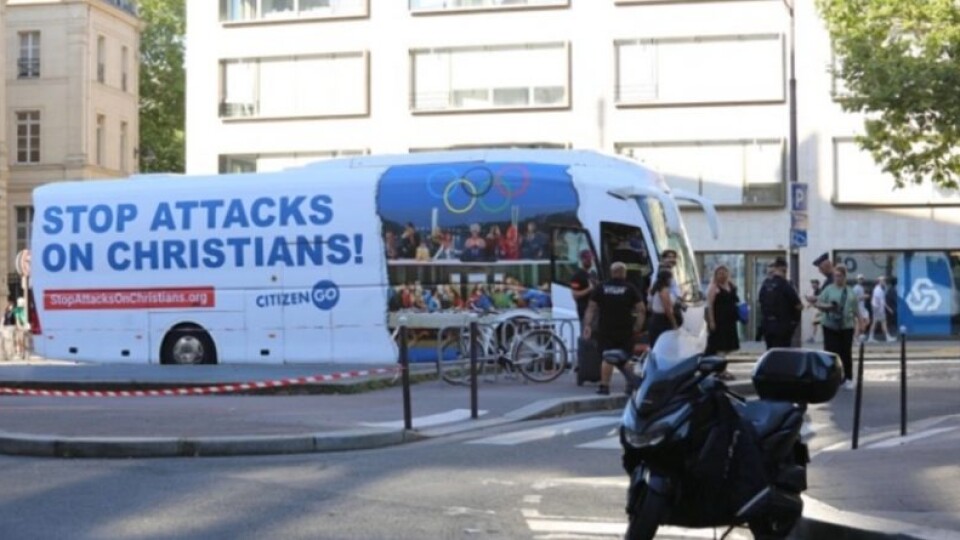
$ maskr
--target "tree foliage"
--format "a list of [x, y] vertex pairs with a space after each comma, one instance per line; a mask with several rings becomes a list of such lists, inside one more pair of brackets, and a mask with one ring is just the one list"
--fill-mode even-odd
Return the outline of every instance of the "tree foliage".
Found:
[[184, 58], [185, 0], [139, 0], [139, 14], [145, 26], [141, 35], [140, 58], [140, 145], [139, 160], [141, 172], [183, 172], [185, 163], [185, 79]]
[[957, 188], [960, 177], [960, 34], [960, 3], [956, 0], [817, 0], [818, 7], [826, 22], [837, 59], [834, 75], [845, 84], [847, 92], [838, 97], [845, 111], [866, 113], [864, 134], [856, 139], [860, 147], [870, 152], [877, 163], [895, 178], [898, 187], [911, 183], [930, 181], [943, 188]]

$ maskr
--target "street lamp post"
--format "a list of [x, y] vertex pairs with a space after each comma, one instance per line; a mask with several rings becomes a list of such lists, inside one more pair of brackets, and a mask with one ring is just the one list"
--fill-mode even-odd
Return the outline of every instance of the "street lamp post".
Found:
[[[790, 267], [790, 280], [794, 287], [800, 292], [799, 273], [799, 255], [798, 248], [806, 245], [801, 246], [795, 237], [794, 222], [795, 211], [798, 210], [794, 193], [799, 181], [798, 176], [798, 146], [796, 72], [795, 47], [795, 9], [796, 0], [781, 0], [789, 13], [789, 35], [788, 39], [789, 73], [788, 91], [789, 107], [789, 168], [790, 196], [791, 222], [788, 239]], [[792, 338], [792, 347], [800, 347], [801, 338], [800, 326], [799, 325]]]

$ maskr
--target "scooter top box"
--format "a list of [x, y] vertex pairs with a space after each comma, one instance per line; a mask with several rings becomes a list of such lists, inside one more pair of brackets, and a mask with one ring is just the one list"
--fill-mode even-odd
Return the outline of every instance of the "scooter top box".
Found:
[[843, 381], [844, 375], [840, 358], [835, 354], [822, 351], [803, 349], [771, 349], [759, 358], [754, 368], [752, 380], [760, 398], [779, 401], [787, 401], [799, 403], [822, 403], [830, 401], [836, 394]]

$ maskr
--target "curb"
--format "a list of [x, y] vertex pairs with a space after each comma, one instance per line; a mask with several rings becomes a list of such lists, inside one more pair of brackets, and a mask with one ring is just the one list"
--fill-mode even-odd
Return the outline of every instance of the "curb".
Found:
[[327, 433], [265, 436], [227, 436], [188, 438], [170, 437], [68, 437], [0, 432], [0, 453], [21, 456], [70, 458], [148, 458], [244, 456], [331, 452], [380, 448], [423, 439], [417, 433], [401, 430], [349, 429]]
[[803, 496], [805, 506], [804, 515], [792, 532], [789, 539], [815, 539], [828, 538], [832, 540], [949, 540], [957, 538], [957, 532], [932, 528], [899, 521], [840, 510], [807, 496]]

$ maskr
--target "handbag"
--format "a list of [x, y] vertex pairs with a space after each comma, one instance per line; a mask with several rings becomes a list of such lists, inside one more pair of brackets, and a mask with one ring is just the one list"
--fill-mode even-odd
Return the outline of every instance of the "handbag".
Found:
[[674, 318], [676, 322], [678, 329], [683, 323], [683, 313], [685, 310], [685, 308], [681, 302], [675, 301], [673, 304], [673, 310]]
[[739, 322], [745, 324], [749, 323], [750, 309], [750, 305], [746, 302], [740, 302], [737, 306], [737, 317]]

